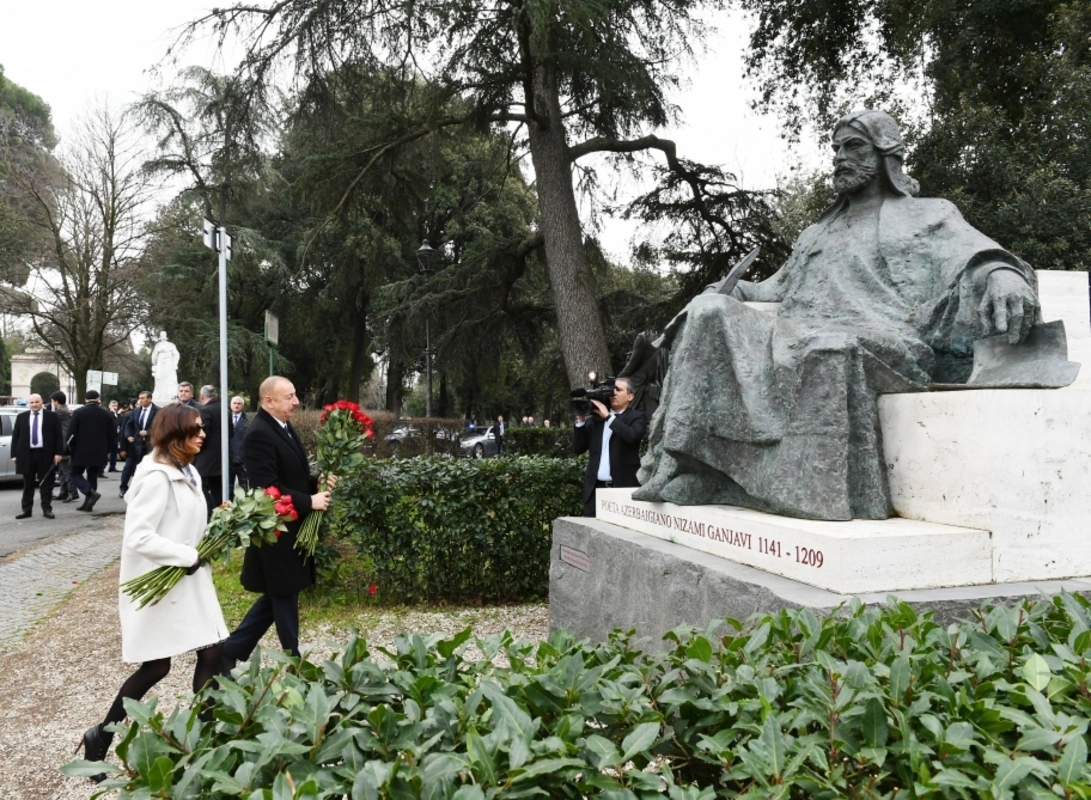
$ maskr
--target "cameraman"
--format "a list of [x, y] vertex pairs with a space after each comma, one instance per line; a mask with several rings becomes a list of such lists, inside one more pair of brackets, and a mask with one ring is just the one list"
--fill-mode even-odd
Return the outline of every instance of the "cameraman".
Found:
[[600, 401], [591, 399], [593, 417], [576, 416], [573, 445], [576, 456], [589, 451], [589, 460], [585, 476], [583, 496], [585, 517], [596, 517], [596, 488], [639, 487], [636, 475], [640, 465], [639, 446], [647, 428], [647, 417], [640, 410], [629, 408], [634, 396], [628, 379], [618, 377], [615, 381], [609, 409]]

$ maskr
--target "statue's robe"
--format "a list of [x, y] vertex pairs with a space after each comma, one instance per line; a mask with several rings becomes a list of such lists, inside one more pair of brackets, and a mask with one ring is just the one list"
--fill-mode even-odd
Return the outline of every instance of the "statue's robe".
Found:
[[[978, 312], [989, 274], [996, 269], [1014, 269], [1035, 288], [1031, 267], [967, 224], [953, 205], [945, 200], [889, 197], [870, 215], [853, 217], [843, 212], [831, 213], [802, 233], [786, 265], [762, 283], [741, 283], [733, 295], [705, 294], [696, 297], [667, 330], [670, 361], [659, 410], [650, 426], [649, 445], [634, 498], [683, 504], [731, 504], [792, 516], [817, 519], [886, 518], [892, 513], [876, 400], [879, 393], [921, 391], [933, 380], [937, 360], [972, 355], [972, 342], [985, 334]], [[746, 306], [743, 300], [782, 302], [777, 317]]]

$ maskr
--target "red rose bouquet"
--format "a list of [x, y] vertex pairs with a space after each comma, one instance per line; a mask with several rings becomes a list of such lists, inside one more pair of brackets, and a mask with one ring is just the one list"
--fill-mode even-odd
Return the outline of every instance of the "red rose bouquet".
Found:
[[[232, 547], [275, 543], [286, 527], [287, 522], [299, 519], [290, 496], [284, 495], [273, 485], [264, 490], [258, 489], [248, 490], [236, 489], [234, 502], [226, 502], [214, 510], [203, 537], [197, 546], [200, 562], [208, 562], [225, 557]], [[163, 566], [121, 584], [121, 590], [142, 608], [147, 605], [156, 605], [188, 572], [188, 568]]]
[[[364, 457], [361, 451], [364, 442], [373, 436], [372, 419], [363, 412], [358, 405], [349, 401], [341, 400], [326, 406], [320, 418], [320, 426], [316, 434], [317, 444], [317, 465], [325, 483], [320, 489], [329, 489], [328, 477], [334, 475], [345, 475], [362, 464]], [[324, 516], [324, 511], [312, 511], [305, 520], [297, 536], [296, 547], [309, 556], [313, 556], [317, 543], [319, 530]]]

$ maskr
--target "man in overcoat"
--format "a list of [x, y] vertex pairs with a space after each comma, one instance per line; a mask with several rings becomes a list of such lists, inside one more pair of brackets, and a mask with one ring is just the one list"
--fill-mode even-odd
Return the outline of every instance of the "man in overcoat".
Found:
[[261, 595], [247, 613], [243, 621], [223, 644], [224, 667], [230, 669], [236, 661], [248, 659], [256, 645], [271, 625], [275, 625], [281, 646], [292, 655], [299, 656], [298, 595], [315, 582], [315, 564], [294, 547], [297, 534], [308, 512], [329, 508], [330, 492], [318, 490], [318, 478], [310, 474], [307, 456], [299, 438], [289, 421], [299, 404], [293, 384], [286, 378], [271, 375], [259, 388], [261, 409], [251, 418], [243, 445], [244, 464], [252, 487], [276, 487], [283, 496], [290, 496], [299, 516], [273, 545], [249, 546], [245, 553], [241, 575], [242, 587]]
[[73, 486], [85, 495], [84, 503], [76, 510], [90, 512], [101, 495], [97, 491], [97, 482], [100, 473], [108, 461], [111, 443], [116, 437], [116, 427], [112, 414], [101, 406], [100, 395], [96, 390], [88, 390], [85, 395], [85, 404], [73, 412], [68, 431]]
[[38, 394], [31, 394], [28, 401], [29, 410], [19, 414], [15, 421], [11, 442], [11, 450], [18, 474], [23, 476], [22, 512], [15, 519], [25, 519], [32, 516], [33, 510], [34, 490], [37, 482], [41, 481], [40, 493], [43, 515], [48, 519], [54, 519], [52, 508], [52, 494], [57, 468], [62, 459], [63, 441], [60, 421], [55, 413], [44, 408], [42, 397]]
[[203, 490], [209, 515], [224, 502], [222, 482], [223, 470], [221, 448], [222, 443], [220, 401], [216, 387], [209, 385], [203, 385], [200, 390], [200, 404], [198, 408], [206, 437], [201, 452], [194, 458], [194, 465], [201, 477]]

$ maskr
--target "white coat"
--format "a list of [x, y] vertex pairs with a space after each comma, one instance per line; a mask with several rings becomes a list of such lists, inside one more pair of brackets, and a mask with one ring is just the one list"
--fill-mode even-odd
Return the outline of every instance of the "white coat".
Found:
[[[205, 536], [207, 508], [196, 469], [190, 468], [196, 488], [177, 467], [155, 462], [153, 453], [145, 457], [137, 469], [125, 498], [127, 503], [121, 559], [120, 580], [124, 582], [162, 566], [191, 567], [198, 559], [196, 545]], [[123, 593], [119, 593], [119, 607], [122, 635], [122, 654], [124, 662], [135, 663], [169, 657], [220, 642], [227, 637], [228, 632], [212, 579], [211, 568], [206, 564], [193, 575], [184, 577], [159, 603], [140, 608]]]

